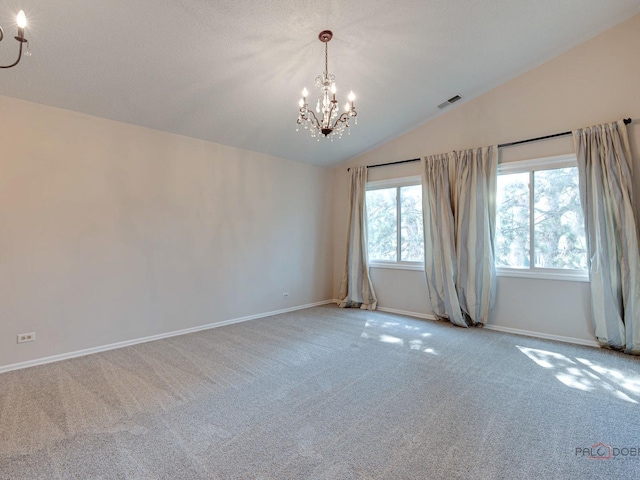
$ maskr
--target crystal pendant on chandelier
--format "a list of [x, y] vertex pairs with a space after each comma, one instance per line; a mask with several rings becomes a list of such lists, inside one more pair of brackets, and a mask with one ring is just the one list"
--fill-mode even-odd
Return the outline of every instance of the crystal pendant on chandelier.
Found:
[[312, 137], [329, 137], [333, 140], [334, 136], [341, 137], [346, 130], [349, 134], [350, 121], [352, 117], [357, 126], [357, 113], [354, 105], [355, 95], [351, 91], [343, 112], [339, 114], [339, 108], [336, 96], [335, 76], [328, 73], [328, 43], [332, 37], [332, 31], [326, 30], [319, 34], [319, 40], [325, 44], [325, 71], [315, 79], [316, 87], [321, 90], [321, 95], [318, 99], [314, 111], [308, 108], [307, 97], [309, 93], [305, 87], [302, 93], [303, 98], [299, 102], [299, 113], [297, 121], [298, 126], [302, 125], [305, 129], [309, 130]]

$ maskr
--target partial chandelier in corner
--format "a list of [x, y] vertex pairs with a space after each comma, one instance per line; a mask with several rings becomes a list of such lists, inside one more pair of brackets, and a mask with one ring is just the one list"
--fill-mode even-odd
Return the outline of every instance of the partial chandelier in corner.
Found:
[[304, 88], [302, 94], [303, 98], [299, 102], [300, 108], [297, 123], [310, 131], [311, 136], [319, 139], [321, 134], [325, 137], [331, 137], [332, 142], [334, 136], [342, 137], [345, 130], [350, 134], [350, 121], [352, 117], [357, 126], [357, 113], [354, 105], [355, 95], [351, 90], [343, 112], [338, 114], [339, 108], [336, 93], [335, 76], [328, 73], [328, 42], [332, 39], [333, 33], [327, 29], [319, 33], [319, 40], [325, 44], [325, 69], [323, 74], [318, 76], [315, 81], [316, 87], [321, 89], [322, 95], [318, 98], [315, 110], [321, 119], [317, 117], [313, 110], [309, 110], [307, 102], [308, 90]]
[[[14, 37], [19, 43], [19, 54], [17, 60], [13, 63], [9, 65], [1, 66], [0, 67], [4, 69], [13, 67], [17, 65], [20, 61], [22, 57], [23, 53], [23, 44], [26, 44], [25, 57], [30, 55], [28, 40], [25, 39], [24, 34], [25, 29], [26, 25], [26, 17], [24, 11], [20, 10], [17, 16], [16, 22], [18, 27], [18, 34]], [[4, 32], [0, 26], [0, 41], [2, 41], [4, 37]]]

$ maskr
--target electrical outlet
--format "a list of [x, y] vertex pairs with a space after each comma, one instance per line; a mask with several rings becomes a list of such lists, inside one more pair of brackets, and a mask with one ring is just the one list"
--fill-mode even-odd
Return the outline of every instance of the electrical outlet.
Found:
[[289, 292], [284, 292], [282, 295], [283, 298], [288, 298], [289, 296]]
[[36, 336], [35, 332], [29, 332], [31, 333], [27, 333], [19, 334], [17, 337], [17, 343], [23, 343], [35, 341]]

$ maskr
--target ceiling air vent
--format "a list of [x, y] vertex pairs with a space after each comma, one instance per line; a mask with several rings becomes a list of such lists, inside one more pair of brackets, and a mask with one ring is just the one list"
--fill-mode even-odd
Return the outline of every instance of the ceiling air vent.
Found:
[[460, 95], [456, 95], [452, 97], [439, 105], [438, 106], [439, 109], [442, 109], [456, 102], [462, 98]]

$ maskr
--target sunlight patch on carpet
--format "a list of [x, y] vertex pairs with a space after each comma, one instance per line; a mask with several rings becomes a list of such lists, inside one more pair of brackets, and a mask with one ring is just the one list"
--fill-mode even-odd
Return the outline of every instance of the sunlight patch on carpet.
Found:
[[634, 399], [631, 395], [640, 393], [640, 376], [630, 372], [622, 372], [616, 369], [596, 364], [588, 360], [581, 358], [572, 359], [559, 353], [515, 345], [518, 349], [540, 367], [551, 370], [555, 370], [555, 378], [568, 387], [587, 392], [597, 389], [606, 391], [616, 398], [635, 404], [639, 403], [640, 395], [636, 395], [638, 400]]

